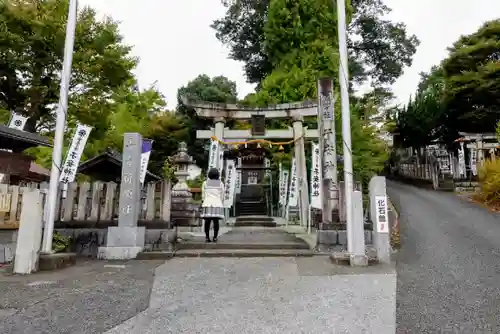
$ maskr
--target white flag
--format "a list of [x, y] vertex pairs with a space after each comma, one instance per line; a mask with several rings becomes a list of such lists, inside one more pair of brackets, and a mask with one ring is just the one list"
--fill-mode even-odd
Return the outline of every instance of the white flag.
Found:
[[242, 163], [242, 159], [243, 158], [239, 157], [237, 159], [237, 166], [238, 168], [236, 174], [236, 181], [235, 190], [236, 194], [240, 194], [241, 193], [242, 177], [242, 173], [241, 169]]
[[298, 205], [298, 188], [297, 167], [296, 160], [297, 159], [293, 158], [292, 163], [292, 167], [290, 185], [290, 189], [288, 201], [288, 206], [291, 207], [297, 207]]
[[280, 203], [282, 206], [286, 206], [288, 198], [288, 191], [289, 175], [289, 171], [287, 170], [283, 170], [282, 175], [282, 182], [280, 188]]
[[464, 147], [464, 143], [462, 142], [460, 142], [460, 148], [458, 151], [459, 169], [459, 173], [461, 177], [465, 177], [466, 173], [465, 156]]
[[150, 156], [152, 149], [153, 140], [147, 139], [142, 139], [141, 159], [140, 172], [140, 184], [144, 184], [147, 171], [147, 168], [149, 161]]
[[235, 161], [233, 160], [227, 160], [226, 163], [226, 175], [224, 184], [225, 188], [224, 199], [224, 203], [223, 203], [225, 208], [229, 208], [233, 206], [234, 201], [234, 197], [236, 182], [236, 174]]
[[8, 125], [9, 128], [17, 129], [18, 130], [23, 131], [26, 124], [28, 118], [18, 114], [14, 113], [12, 113], [12, 116]]
[[477, 165], [477, 150], [473, 148], [470, 151], [470, 165], [472, 173], [475, 176], [477, 176], [478, 172]]
[[311, 173], [310, 188], [311, 196], [311, 207], [318, 209], [322, 209], [322, 203], [321, 199], [322, 191], [321, 186], [322, 180], [321, 182], [322, 169], [319, 148], [319, 144], [312, 143], [312, 156]]
[[218, 159], [218, 142], [214, 140], [213, 139], [210, 145], [209, 156], [209, 163], [207, 173], [210, 169], [215, 168], [216, 168]]
[[68, 152], [67, 156], [60, 175], [60, 182], [66, 184], [72, 182], [74, 182], [76, 174], [80, 161], [83, 152], [90, 133], [93, 128], [83, 125], [78, 125], [74, 134], [71, 145]]
[[272, 182], [270, 181], [271, 173], [271, 168], [270, 170], [271, 165], [271, 161], [267, 158], [265, 158], [264, 161], [266, 170], [265, 171], [265, 177], [269, 179], [268, 183], [269, 182]]

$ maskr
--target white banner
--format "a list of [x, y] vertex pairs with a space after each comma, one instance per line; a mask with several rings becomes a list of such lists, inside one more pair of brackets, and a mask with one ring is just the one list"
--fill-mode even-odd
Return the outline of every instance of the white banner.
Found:
[[26, 124], [28, 118], [18, 114], [14, 113], [12, 113], [12, 116], [7, 127], [23, 131]]
[[322, 169], [320, 155], [319, 144], [312, 143], [312, 150], [311, 177], [310, 184], [311, 190], [310, 188], [311, 198], [311, 207], [318, 209], [322, 209], [322, 200], [321, 198], [322, 194], [321, 183]]
[[214, 168], [216, 168], [218, 159], [218, 142], [214, 140], [212, 140], [210, 145], [209, 156], [209, 162], [207, 172], [211, 169]]
[[224, 174], [223, 173], [224, 167], [224, 145], [223, 145], [219, 143], [218, 146], [218, 151], [219, 161], [218, 163], [220, 175]]
[[271, 171], [270, 166], [271, 168], [271, 162], [268, 158], [264, 158], [265, 168], [266, 168], [265, 173], [265, 177], [268, 178], [269, 185], [271, 183], [271, 179], [270, 181], [271, 175]]
[[229, 208], [233, 206], [234, 202], [234, 198], [236, 182], [236, 177], [235, 160], [226, 160], [226, 170], [225, 185], [224, 183], [225, 188], [224, 199], [223, 203], [225, 208]]
[[377, 229], [378, 233], [389, 233], [389, 222], [387, 206], [387, 197], [385, 196], [375, 196], [376, 212], [376, 219]]
[[85, 125], [80, 125], [80, 123], [77, 127], [73, 137], [71, 145], [67, 154], [66, 159], [61, 172], [60, 177], [60, 182], [66, 184], [72, 182], [74, 182], [78, 166], [87, 141], [91, 132], [92, 128]]
[[147, 139], [143, 139], [142, 142], [141, 160], [140, 171], [140, 184], [144, 184], [147, 171], [147, 168], [149, 161], [150, 156], [152, 149], [153, 140]]
[[[242, 179], [242, 171], [241, 169], [237, 169], [236, 176], [235, 192], [236, 194], [240, 194], [241, 193]], [[240, 168], [241, 168], [242, 164], [242, 159], [243, 158], [239, 157], [237, 159], [237, 167]]]
[[459, 175], [463, 178], [466, 174], [465, 155], [464, 148], [464, 143], [462, 142], [460, 142], [460, 148], [458, 151], [458, 163]]
[[297, 167], [296, 160], [297, 159], [293, 158], [292, 163], [292, 167], [290, 185], [290, 189], [288, 201], [288, 206], [291, 207], [297, 207], [298, 205], [298, 188]]
[[477, 176], [478, 172], [477, 167], [477, 150], [475, 149], [471, 149], [470, 152], [470, 165], [472, 173], [475, 176]]
[[287, 170], [283, 170], [282, 173], [282, 181], [280, 184], [280, 203], [282, 206], [286, 206], [288, 198], [288, 191], [289, 175], [289, 171]]

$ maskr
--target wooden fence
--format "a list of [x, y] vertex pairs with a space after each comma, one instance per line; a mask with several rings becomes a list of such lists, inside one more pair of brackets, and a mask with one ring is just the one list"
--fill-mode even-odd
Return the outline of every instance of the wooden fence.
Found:
[[[55, 219], [57, 225], [94, 224], [101, 222], [106, 222], [111, 225], [118, 219], [119, 187], [114, 181], [106, 183], [97, 181], [92, 183], [85, 182], [81, 183], [70, 183], [65, 190], [61, 191], [59, 200], [56, 204], [56, 214]], [[48, 188], [48, 182], [27, 184], [23, 186], [11, 186], [0, 183], [0, 229], [18, 228], [23, 194], [36, 187], [42, 191], [44, 209], [46, 205], [46, 196]], [[170, 206], [171, 186], [169, 182], [158, 182], [145, 185], [142, 191], [138, 220], [169, 222], [170, 218]]]

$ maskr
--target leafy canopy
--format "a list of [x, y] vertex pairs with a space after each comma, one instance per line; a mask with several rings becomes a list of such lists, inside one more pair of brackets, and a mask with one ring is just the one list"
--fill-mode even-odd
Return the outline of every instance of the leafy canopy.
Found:
[[[225, 16], [213, 23], [217, 38], [231, 49], [230, 58], [243, 62], [248, 82], [259, 83], [276, 68], [276, 55], [287, 53], [281, 48], [303, 47], [302, 38], [307, 44], [316, 33], [310, 33], [315, 27], [322, 29], [330, 25], [331, 29], [327, 34], [336, 34], [336, 16], [327, 22], [324, 18], [332, 15], [334, 11], [319, 11], [318, 5], [313, 0], [309, 7], [304, 6], [304, 1], [287, 1], [287, 6], [284, 6], [282, 15], [288, 15], [287, 25], [283, 26], [283, 31], [276, 30], [277, 39], [269, 39], [267, 35], [266, 26], [270, 17], [276, 18], [276, 13], [270, 13], [270, 7], [275, 5], [275, 0], [222, 0], [227, 9]], [[413, 56], [419, 43], [416, 36], [408, 34], [404, 23], [394, 23], [383, 18], [391, 11], [381, 0], [351, 0], [349, 7], [352, 18], [348, 27], [349, 35], [350, 74], [354, 80], [360, 83], [365, 82], [370, 78], [376, 85], [393, 83], [402, 73], [404, 67], [411, 65]], [[292, 28], [295, 19], [305, 26], [293, 36], [285, 30]], [[270, 48], [268, 43], [279, 44], [276, 48]], [[320, 1], [324, 7], [328, 4]]]

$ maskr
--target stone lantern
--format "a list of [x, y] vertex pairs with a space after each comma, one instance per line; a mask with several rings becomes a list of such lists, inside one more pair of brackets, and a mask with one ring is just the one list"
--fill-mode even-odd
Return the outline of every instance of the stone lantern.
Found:
[[189, 227], [197, 226], [197, 222], [196, 215], [199, 210], [199, 205], [193, 203], [191, 191], [186, 182], [189, 175], [188, 167], [196, 162], [194, 160], [187, 152], [187, 144], [184, 142], [180, 142], [178, 151], [171, 159], [175, 169], [175, 175], [178, 181], [177, 182], [172, 189], [172, 207], [171, 211], [172, 219], [176, 227], [183, 226], [191, 226]]

